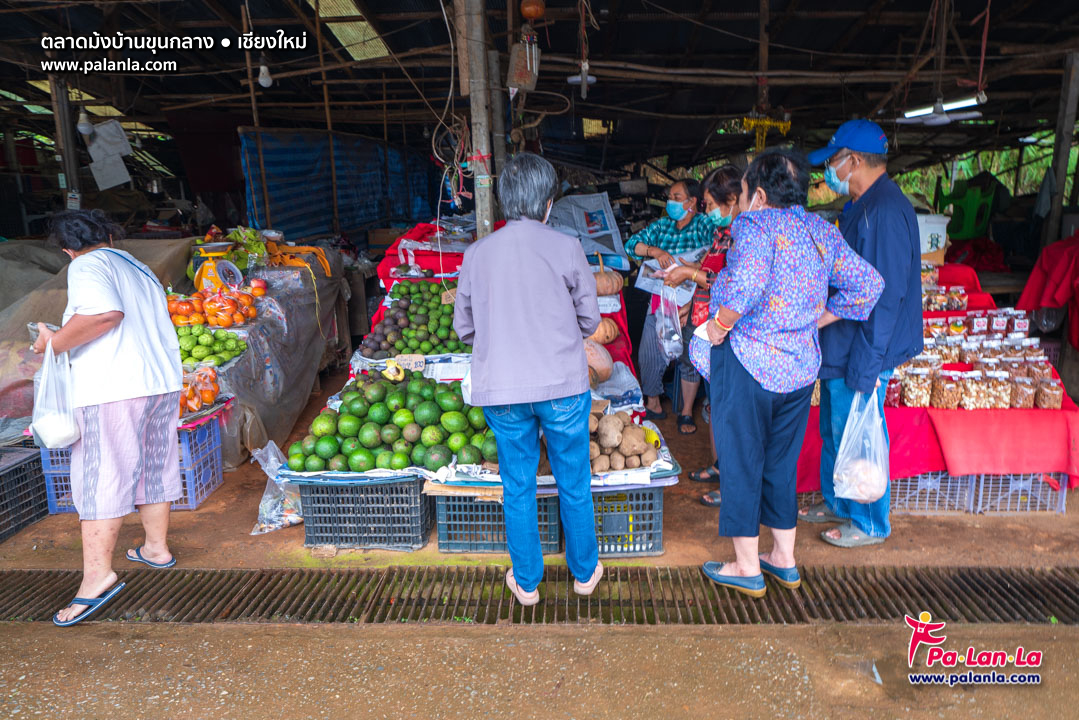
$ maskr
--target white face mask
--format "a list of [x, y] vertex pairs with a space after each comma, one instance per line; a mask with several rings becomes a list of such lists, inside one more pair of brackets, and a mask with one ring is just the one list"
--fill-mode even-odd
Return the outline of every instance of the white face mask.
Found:
[[756, 205], [758, 195], [754, 194], [753, 201], [752, 199], [751, 204], [747, 210], [747, 212], [754, 212], [756, 209], [755, 205]]

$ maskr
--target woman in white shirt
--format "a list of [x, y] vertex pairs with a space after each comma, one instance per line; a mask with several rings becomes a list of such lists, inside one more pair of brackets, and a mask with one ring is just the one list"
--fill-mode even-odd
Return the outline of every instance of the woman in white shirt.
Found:
[[80, 515], [83, 546], [83, 579], [75, 600], [52, 618], [55, 624], [68, 627], [90, 616], [123, 587], [112, 568], [112, 556], [124, 516], [138, 509], [145, 533], [145, 544], [127, 552], [127, 559], [161, 569], [176, 564], [166, 542], [171, 502], [182, 497], [177, 424], [182, 375], [177, 337], [169, 319], [164, 290], [149, 268], [128, 253], [110, 247], [121, 231], [101, 211], [69, 211], [52, 216], [49, 236], [72, 260], [68, 270], [68, 302], [61, 329], [53, 333], [42, 324], [33, 350], [41, 353], [51, 339], [53, 353], [69, 352], [73, 385], [73, 404], [81, 435], [71, 448], [71, 481], [73, 501]]

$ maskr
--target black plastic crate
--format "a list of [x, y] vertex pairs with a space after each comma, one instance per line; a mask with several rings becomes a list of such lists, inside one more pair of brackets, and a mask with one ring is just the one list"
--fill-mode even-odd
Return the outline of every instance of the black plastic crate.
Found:
[[32, 436], [19, 436], [21, 437], [11, 439], [4, 443], [3, 447], [12, 448], [36, 448], [36, 444]]
[[304, 522], [306, 546], [332, 545], [338, 547], [412, 551], [425, 546], [433, 523], [433, 498], [422, 494], [424, 479], [420, 476], [387, 481], [349, 480], [328, 483], [325, 479], [294, 481], [299, 488]]
[[[500, 502], [482, 501], [472, 497], [458, 496], [436, 496], [436, 522], [439, 552], [508, 553], [503, 506]], [[559, 553], [561, 549], [561, 528], [557, 495], [544, 495], [537, 498], [539, 529], [541, 552], [545, 554]]]
[[13, 535], [23, 528], [47, 516], [49, 508], [40, 456], [37, 450], [21, 448], [0, 448], [0, 542]]
[[615, 491], [593, 491], [593, 497], [600, 557], [656, 556], [663, 553], [663, 487]]

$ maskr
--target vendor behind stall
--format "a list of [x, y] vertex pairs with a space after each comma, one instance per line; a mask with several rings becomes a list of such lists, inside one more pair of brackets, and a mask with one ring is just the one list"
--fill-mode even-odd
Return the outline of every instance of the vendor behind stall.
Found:
[[[673, 256], [711, 245], [714, 238], [714, 223], [699, 213], [700, 199], [700, 184], [691, 178], [675, 182], [669, 189], [665, 215], [628, 239], [624, 247], [636, 262], [654, 258], [663, 270], [677, 264]], [[639, 352], [642, 390], [646, 398], [647, 419], [654, 420], [664, 419], [666, 415], [662, 408], [660, 397], [663, 393], [662, 380], [669, 363], [660, 346], [656, 326], [655, 312], [658, 306], [658, 298], [654, 298], [644, 326]], [[699, 383], [699, 375], [689, 361], [688, 348], [692, 327], [684, 333], [684, 351], [679, 361], [683, 379]], [[683, 309], [683, 317], [688, 317], [689, 306]]]
[[880, 127], [869, 120], [853, 120], [841, 125], [826, 147], [809, 155], [812, 163], [825, 163], [825, 179], [831, 189], [841, 195], [850, 195], [852, 200], [839, 219], [839, 227], [849, 245], [885, 278], [884, 292], [866, 321], [842, 320], [820, 330], [821, 359], [820, 429], [823, 441], [820, 470], [823, 502], [801, 511], [801, 520], [815, 523], [840, 522], [839, 526], [822, 532], [824, 541], [845, 548], [883, 543], [890, 533], [890, 490], [874, 503], [864, 504], [835, 497], [833, 472], [837, 453], [856, 393], [875, 393], [880, 413], [883, 419], [885, 388], [895, 368], [922, 351], [922, 327], [919, 229], [914, 209], [897, 184], [886, 175], [888, 140]]

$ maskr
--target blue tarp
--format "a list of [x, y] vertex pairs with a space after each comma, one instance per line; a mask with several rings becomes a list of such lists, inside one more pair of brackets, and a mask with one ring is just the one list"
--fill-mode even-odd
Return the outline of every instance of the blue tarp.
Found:
[[[338, 192], [338, 212], [341, 230], [348, 231], [388, 222], [428, 220], [433, 214], [429, 198], [430, 176], [436, 170], [424, 157], [401, 149], [389, 147], [389, 188], [384, 168], [386, 152], [381, 142], [352, 135], [335, 133], [334, 155], [336, 163]], [[332, 232], [333, 211], [329, 143], [327, 133], [297, 130], [262, 129], [262, 155], [267, 177], [272, 227], [285, 233], [287, 239], [294, 239]], [[247, 212], [250, 226], [267, 228], [255, 132], [253, 128], [241, 128], [241, 162], [245, 176]], [[390, 217], [386, 217], [386, 195], [390, 198]]]

